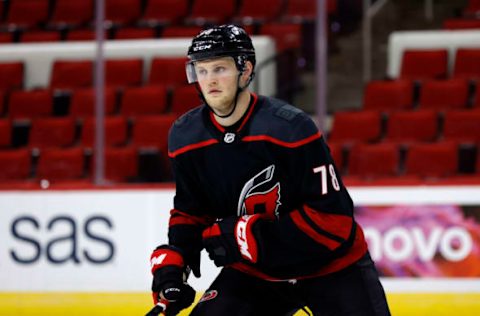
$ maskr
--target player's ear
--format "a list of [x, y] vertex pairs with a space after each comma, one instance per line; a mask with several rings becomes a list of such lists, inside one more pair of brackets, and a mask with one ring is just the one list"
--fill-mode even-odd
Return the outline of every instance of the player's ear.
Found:
[[252, 74], [253, 70], [253, 65], [250, 61], [246, 61], [245, 64], [244, 69], [242, 73], [242, 79], [246, 81], [249, 79]]

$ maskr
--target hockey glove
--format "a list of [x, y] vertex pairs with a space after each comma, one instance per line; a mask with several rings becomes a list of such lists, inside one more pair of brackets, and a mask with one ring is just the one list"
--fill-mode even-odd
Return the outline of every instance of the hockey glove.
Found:
[[151, 265], [151, 271], [153, 275], [152, 290], [153, 301], [156, 305], [160, 299], [167, 300], [167, 305], [166, 316], [175, 315], [183, 309], [188, 307], [193, 303], [195, 296], [195, 290], [186, 283], [186, 278], [185, 267], [183, 257], [179, 249], [169, 245], [163, 245], [156, 248], [153, 252], [150, 259]]
[[247, 215], [240, 217], [232, 217], [224, 218], [203, 231], [203, 244], [210, 257], [218, 267], [227, 265], [244, 260], [254, 263], [258, 262], [258, 245], [252, 229], [255, 223], [261, 216], [260, 215]]

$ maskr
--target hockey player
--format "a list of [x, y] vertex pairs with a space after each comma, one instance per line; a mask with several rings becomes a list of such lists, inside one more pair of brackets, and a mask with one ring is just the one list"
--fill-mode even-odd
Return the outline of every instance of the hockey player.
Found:
[[362, 230], [353, 217], [353, 203], [342, 181], [322, 135], [308, 116], [300, 110], [282, 101], [250, 92], [248, 86], [254, 76], [255, 52], [250, 38], [242, 28], [232, 25], [224, 25], [203, 31], [194, 38], [188, 50], [189, 61], [186, 66], [188, 81], [197, 85], [204, 104], [181, 116], [170, 129], [169, 150], [176, 181], [176, 192], [169, 222], [169, 243], [158, 247], [151, 255], [153, 279], [152, 289], [155, 302], [160, 299], [168, 303], [167, 315], [173, 315], [192, 304], [195, 292], [186, 282], [189, 272], [200, 278], [200, 252], [204, 248], [216, 265], [223, 268], [190, 315], [292, 315], [306, 305], [314, 315], [389, 315], [389, 308], [375, 268], [369, 254]]

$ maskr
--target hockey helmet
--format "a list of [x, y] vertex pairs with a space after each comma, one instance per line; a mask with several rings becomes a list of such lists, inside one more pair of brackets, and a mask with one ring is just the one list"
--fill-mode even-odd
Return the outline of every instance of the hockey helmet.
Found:
[[[194, 64], [197, 61], [210, 59], [218, 57], [233, 57], [237, 68], [241, 73], [245, 68], [246, 61], [250, 61], [254, 67], [256, 62], [255, 55], [255, 50], [250, 37], [243, 28], [229, 24], [214, 27], [204, 30], [194, 37], [191, 45], [188, 49], [187, 55], [190, 60], [186, 66], [187, 78], [189, 83], [193, 83], [197, 81]], [[253, 77], [253, 72], [250, 79], [250, 81]]]

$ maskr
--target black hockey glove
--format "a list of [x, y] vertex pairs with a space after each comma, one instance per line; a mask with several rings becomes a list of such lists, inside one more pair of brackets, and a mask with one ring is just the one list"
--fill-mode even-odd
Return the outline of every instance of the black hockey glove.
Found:
[[169, 245], [163, 245], [156, 248], [153, 252], [150, 259], [151, 265], [151, 271], [153, 275], [152, 290], [152, 294], [155, 305], [161, 299], [166, 301], [167, 308], [165, 314], [169, 316], [178, 314], [183, 309], [188, 307], [193, 303], [195, 296], [195, 291], [191, 286], [186, 283], [186, 270], [182, 254], [179, 249]]
[[218, 267], [227, 265], [244, 260], [254, 263], [258, 262], [258, 244], [252, 229], [255, 223], [261, 216], [257, 215], [247, 215], [240, 217], [229, 217], [221, 220], [204, 230], [203, 235], [203, 244], [210, 257]]

